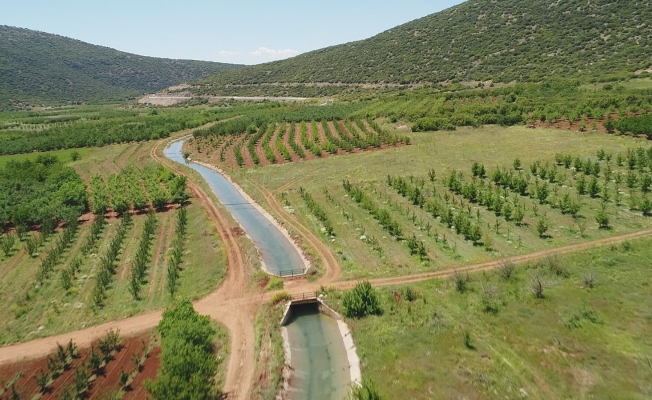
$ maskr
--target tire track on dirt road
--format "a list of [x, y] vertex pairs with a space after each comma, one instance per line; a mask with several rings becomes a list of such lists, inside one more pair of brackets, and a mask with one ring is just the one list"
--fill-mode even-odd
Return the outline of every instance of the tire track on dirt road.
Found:
[[17, 253], [4, 265], [0, 271], [0, 279], [2, 279], [10, 273], [16, 268], [18, 267], [23, 260], [27, 254], [27, 253], [22, 246]]

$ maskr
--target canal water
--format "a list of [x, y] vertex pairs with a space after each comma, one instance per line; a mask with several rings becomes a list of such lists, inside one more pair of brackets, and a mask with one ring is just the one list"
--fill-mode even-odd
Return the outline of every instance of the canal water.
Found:
[[290, 345], [292, 374], [288, 396], [288, 400], [341, 400], [346, 398], [350, 387], [351, 379], [349, 364], [345, 347], [336, 320], [320, 312], [316, 304], [292, 305], [292, 315], [286, 326]]
[[249, 203], [235, 187], [222, 175], [211, 169], [184, 159], [182, 153], [182, 147], [184, 139], [171, 143], [165, 150], [165, 156], [171, 160], [184, 165], [198, 172], [206, 181], [222, 203], [248, 234], [261, 254], [266, 269], [270, 274], [280, 275], [282, 271], [305, 269], [305, 265], [295, 246], [289, 240], [286, 236], [259, 211]]
[[[336, 320], [320, 312], [316, 304], [292, 306], [292, 316], [286, 325], [291, 353], [291, 366], [293, 371], [288, 396], [289, 400], [342, 400], [347, 396], [351, 381], [348, 358], [342, 337]], [[282, 232], [244, 198], [236, 188], [222, 175], [211, 169], [184, 159], [182, 153], [183, 139], [172, 143], [165, 150], [165, 156], [171, 160], [189, 167], [196, 171], [203, 177], [220, 200], [251, 238], [261, 255], [268, 272], [277, 275], [284, 270], [305, 268], [303, 261], [297, 250]]]

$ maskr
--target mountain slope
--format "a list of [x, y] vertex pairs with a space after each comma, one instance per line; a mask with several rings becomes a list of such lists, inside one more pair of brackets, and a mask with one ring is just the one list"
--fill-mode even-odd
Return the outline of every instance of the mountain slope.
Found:
[[105, 47], [93, 45], [76, 40], [56, 35], [19, 28], [0, 26], [0, 107], [18, 103], [40, 104], [67, 103], [72, 102], [117, 100], [161, 89], [239, 66], [235, 65], [200, 61], [177, 60], [147, 57], [126, 53]]
[[239, 84], [328, 82], [333, 83], [397, 83], [440, 82], [454, 80], [537, 81], [546, 76], [576, 77], [588, 79], [607, 76], [628, 76], [636, 70], [649, 67], [652, 63], [652, 0], [578, 0], [470, 0], [462, 4], [394, 28], [369, 39], [327, 48], [300, 55], [291, 59], [224, 72], [200, 82], [216, 85]]

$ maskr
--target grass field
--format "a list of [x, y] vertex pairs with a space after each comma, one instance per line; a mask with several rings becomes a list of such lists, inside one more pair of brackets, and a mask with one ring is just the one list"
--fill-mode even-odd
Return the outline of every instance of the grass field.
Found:
[[[465, 128], [453, 132], [409, 133], [413, 145], [379, 151], [264, 167], [231, 171], [233, 178], [258, 201], [264, 204], [265, 200], [249, 181], [258, 182], [274, 192], [285, 186], [277, 195], [294, 215], [322, 238], [338, 256], [343, 267], [343, 279], [407, 274], [485, 261], [509, 255], [521, 254], [652, 227], [652, 220], [631, 209], [631, 195], [641, 197], [640, 191], [627, 189], [623, 183], [619, 189], [622, 193], [618, 202], [614, 200], [615, 185], [612, 181], [607, 184], [611, 194], [606, 210], [610, 220], [610, 229], [600, 229], [595, 218], [601, 208], [601, 197], [580, 196], [581, 211], [576, 219], [549, 204], [541, 204], [535, 199], [523, 197], [517, 200], [525, 209], [524, 223], [520, 225], [497, 216], [486, 208], [471, 203], [452, 193], [450, 204], [456, 208], [467, 209], [470, 205], [473, 218], [480, 216], [479, 222], [485, 235], [490, 237], [491, 246], [475, 246], [405, 198], [386, 184], [387, 175], [426, 180], [426, 193], [436, 191], [439, 197], [448, 190], [442, 181], [452, 170], [461, 171], [470, 182], [472, 162], [484, 163], [488, 173], [495, 168], [511, 169], [515, 158], [519, 157], [527, 174], [529, 164], [538, 160], [555, 165], [555, 153], [561, 152], [595, 160], [597, 151], [603, 149], [613, 154], [626, 153], [628, 148], [648, 147], [647, 141], [630, 137], [520, 127], [504, 128], [496, 126]], [[341, 186], [344, 179], [360, 187], [382, 207], [387, 209], [401, 227], [406, 238], [412, 235], [423, 241], [428, 251], [429, 260], [423, 260], [411, 255], [404, 242], [394, 240], [368, 212], [352, 201]], [[324, 210], [334, 229], [334, 238], [323, 233], [323, 224], [310, 213], [300, 196], [299, 187], [304, 187]], [[564, 169], [563, 181], [557, 184], [558, 193], [550, 197], [551, 203], [557, 202], [566, 192], [576, 198], [575, 184], [580, 175]], [[544, 215], [549, 228], [543, 239], [538, 236], [537, 223]], [[431, 184], [428, 180], [428, 170], [436, 170], [436, 180]], [[623, 174], [627, 172], [625, 167], [616, 167], [612, 160], [611, 167]], [[377, 245], [360, 237], [377, 239]]]
[[[652, 255], [652, 239], [644, 239], [612, 247], [593, 250], [516, 267], [508, 279], [502, 270], [460, 276], [465, 290], [459, 291], [456, 279], [430, 281], [411, 286], [412, 302], [406, 286], [378, 289], [383, 309], [383, 316], [349, 321], [362, 365], [363, 376], [375, 382], [384, 398], [423, 399], [447, 399], [451, 398], [484, 399], [525, 398], [544, 399], [559, 398], [646, 399], [652, 396], [652, 287], [648, 263]], [[543, 299], [536, 299], [531, 288], [533, 278], [539, 276], [543, 284]], [[339, 304], [340, 292], [330, 291], [326, 297], [331, 304]], [[402, 296], [400, 300], [394, 299], [394, 290]], [[593, 278], [593, 289], [587, 284]]]

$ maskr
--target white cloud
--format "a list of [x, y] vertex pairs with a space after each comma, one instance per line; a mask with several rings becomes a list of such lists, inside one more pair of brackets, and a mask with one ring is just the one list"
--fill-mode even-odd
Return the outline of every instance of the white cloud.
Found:
[[258, 50], [250, 52], [250, 55], [259, 58], [263, 58], [266, 60], [279, 60], [288, 58], [293, 57], [300, 54], [298, 51], [290, 49], [279, 50], [275, 50], [264, 47], [260, 47]]

